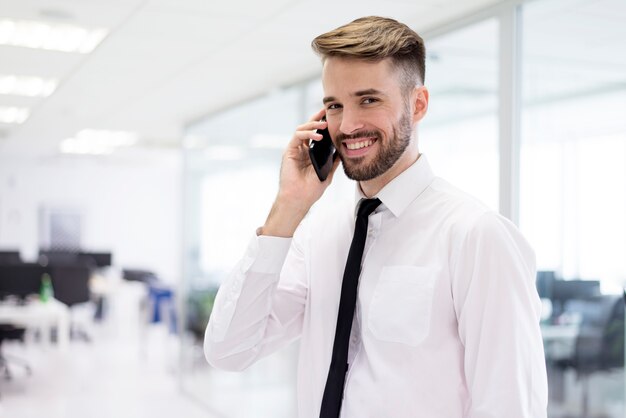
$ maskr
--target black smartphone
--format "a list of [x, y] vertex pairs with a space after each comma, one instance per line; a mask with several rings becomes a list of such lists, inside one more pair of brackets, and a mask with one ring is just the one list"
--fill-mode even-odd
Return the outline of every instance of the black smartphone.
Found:
[[325, 129], [315, 131], [323, 136], [322, 140], [316, 141], [310, 140], [309, 149], [309, 154], [312, 164], [319, 179], [322, 182], [326, 180], [332, 168], [335, 154], [335, 148], [327, 128]]

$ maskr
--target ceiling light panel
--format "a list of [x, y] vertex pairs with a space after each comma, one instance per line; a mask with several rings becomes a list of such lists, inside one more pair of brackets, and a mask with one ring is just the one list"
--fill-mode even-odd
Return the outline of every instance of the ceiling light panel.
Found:
[[110, 154], [118, 148], [129, 147], [135, 144], [138, 139], [135, 133], [123, 131], [95, 130], [93, 129], [86, 129], [77, 133], [75, 137], [66, 139], [61, 142], [60, 147], [61, 152], [72, 154], [90, 154], [95, 155]]
[[61, 24], [49, 24], [44, 22], [23, 20], [0, 19], [0, 45], [5, 45], [57, 51], [66, 52], [72, 52], [86, 54], [92, 52], [99, 43], [105, 38], [108, 33], [107, 29], [87, 29], [73, 25]]
[[54, 79], [46, 79], [39, 77], [28, 76], [6, 75], [0, 74], [0, 94], [33, 97], [46, 97], [53, 93], [58, 84], [58, 81]]
[[30, 110], [28, 108], [18, 107], [0, 107], [0, 123], [13, 124], [20, 124], [24, 122], [28, 118], [30, 114]]

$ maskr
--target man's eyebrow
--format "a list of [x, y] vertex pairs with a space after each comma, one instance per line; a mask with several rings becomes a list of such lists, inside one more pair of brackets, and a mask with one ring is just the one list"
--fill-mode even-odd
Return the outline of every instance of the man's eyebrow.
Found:
[[[383, 92], [376, 89], [371, 88], [369, 89], [361, 90], [357, 91], [351, 95], [358, 97], [369, 95], [385, 95]], [[334, 97], [330, 96], [323, 98], [323, 104], [337, 100]]]
[[383, 95], [385, 94], [381, 91], [371, 88], [369, 89], [361, 90], [354, 93], [353, 95], [358, 97], [368, 95]]

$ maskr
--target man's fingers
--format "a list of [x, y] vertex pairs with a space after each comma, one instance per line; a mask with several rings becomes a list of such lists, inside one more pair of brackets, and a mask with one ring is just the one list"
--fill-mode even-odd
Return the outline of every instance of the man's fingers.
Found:
[[326, 110], [327, 109], [323, 108], [321, 109], [310, 117], [309, 121], [318, 121], [322, 119], [326, 112]]
[[296, 142], [302, 142], [300, 141], [311, 139], [318, 140], [322, 138], [322, 135], [317, 133], [315, 130], [310, 130], [306, 131], [297, 131], [294, 133], [294, 137], [296, 140]]
[[317, 120], [319, 121], [310, 121], [301, 125], [296, 128], [297, 131], [301, 131], [312, 130], [323, 129], [327, 127], [327, 122], [325, 121], [321, 121]]
[[293, 137], [289, 145], [291, 147], [297, 147], [302, 144], [306, 141], [306, 145], [308, 146], [308, 141], [311, 139], [316, 141], [322, 139], [323, 135], [319, 134], [314, 130], [299, 130], [295, 132]]
[[325, 115], [325, 109], [323, 108], [310, 117], [309, 121], [297, 127], [293, 137], [289, 144], [289, 148], [297, 148], [306, 142], [306, 146], [308, 147], [308, 141], [311, 140], [317, 141], [323, 138], [323, 136], [315, 131], [327, 128], [327, 122], [319, 120]]

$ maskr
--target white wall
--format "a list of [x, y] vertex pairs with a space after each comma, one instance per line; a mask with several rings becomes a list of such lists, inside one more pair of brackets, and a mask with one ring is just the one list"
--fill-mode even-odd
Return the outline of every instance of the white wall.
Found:
[[0, 156], [0, 248], [19, 248], [25, 260], [35, 260], [39, 246], [38, 227], [39, 208], [43, 205], [49, 206], [78, 208], [83, 212], [82, 247], [87, 250], [113, 251], [113, 264], [118, 267], [141, 268], [155, 271], [167, 282], [173, 283], [179, 281], [180, 271], [181, 201], [181, 154], [176, 151], [137, 151], [133, 154], [117, 155], [102, 157], [67, 156], [43, 159], [19, 160], [9, 160]]

